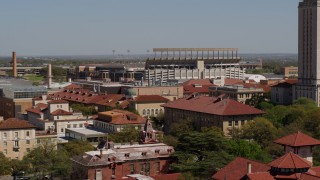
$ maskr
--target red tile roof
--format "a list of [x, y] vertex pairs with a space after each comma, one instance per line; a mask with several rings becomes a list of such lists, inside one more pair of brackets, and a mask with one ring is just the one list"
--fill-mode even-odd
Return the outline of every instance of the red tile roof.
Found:
[[62, 100], [52, 100], [47, 103], [49, 104], [64, 104], [68, 103], [68, 101]]
[[27, 121], [14, 118], [9, 118], [9, 119], [1, 121], [0, 122], [0, 130], [19, 129], [35, 129], [36, 127], [31, 124]]
[[57, 110], [52, 112], [51, 115], [55, 116], [62, 115], [71, 115], [74, 113], [66, 111], [62, 109], [57, 109]]
[[273, 87], [282, 87], [286, 88], [294, 86], [293, 85], [298, 83], [298, 79], [287, 79], [282, 81], [281, 81], [275, 84], [271, 85]]
[[166, 104], [162, 105], [163, 107], [168, 108], [187, 110], [189, 111], [205, 113], [210, 114], [226, 116], [229, 115], [247, 115], [251, 114], [258, 115], [265, 113], [264, 112], [248, 105], [246, 105], [232, 99], [223, 99], [215, 97], [201, 96], [196, 97], [190, 96], [190, 97], [179, 99], [175, 101], [169, 102]]
[[150, 176], [156, 180], [177, 180], [182, 179], [182, 177], [181, 173], [176, 173], [172, 174], [160, 174], [152, 176]]
[[149, 103], [154, 102], [165, 103], [169, 101], [170, 100], [159, 95], [140, 95], [136, 97], [133, 101], [137, 102], [138, 103]]
[[306, 173], [309, 174], [316, 176], [319, 176], [320, 178], [320, 166], [316, 166], [318, 167], [314, 167], [310, 168], [308, 172]]
[[231, 85], [236, 84], [243, 83], [243, 80], [239, 79], [234, 79], [226, 78], [225, 81], [226, 86], [227, 85]]
[[302, 133], [298, 131], [297, 133], [291, 134], [276, 140], [273, 142], [275, 143], [283, 145], [287, 145], [293, 147], [305, 146], [309, 146], [320, 145], [320, 141]]
[[320, 176], [313, 175], [306, 173], [305, 174], [301, 174], [300, 179], [298, 180], [320, 180]]
[[48, 105], [43, 103], [39, 103], [34, 106], [41, 108], [40, 109], [42, 110], [40, 111], [47, 109], [48, 107]]
[[270, 166], [278, 168], [289, 168], [293, 169], [304, 168], [310, 168], [312, 165], [312, 163], [295, 154], [291, 152], [289, 152], [283, 156], [269, 163]]
[[75, 89], [81, 89], [82, 87], [78, 85], [74, 84], [71, 84], [63, 88], [66, 89], [72, 90]]
[[121, 101], [125, 99], [125, 95], [123, 94], [110, 94], [103, 96], [102, 99], [101, 99], [94, 103], [94, 104], [99, 105], [111, 107], [116, 107], [117, 102]]
[[252, 173], [247, 175], [247, 176], [249, 179], [250, 180], [274, 180], [274, 177], [272, 175], [271, 176], [269, 172], [255, 172], [257, 173]]
[[267, 172], [270, 168], [270, 166], [266, 164], [256, 161], [255, 161], [240, 157], [237, 157], [236, 159], [231, 162], [212, 176], [213, 179], [216, 180], [224, 180], [225, 178], [228, 180], [238, 180], [244, 177], [245, 177], [248, 172], [247, 166], [249, 162], [250, 164], [251, 162], [251, 171], [252, 173], [259, 172]]
[[112, 124], [122, 125], [133, 124], [145, 124], [146, 120], [145, 118], [131, 112], [117, 109], [114, 109], [114, 110], [103, 112], [99, 112], [97, 118], [94, 119]]
[[202, 85], [198, 86], [194, 85], [189, 85], [183, 86], [184, 94], [189, 94], [198, 93], [205, 94], [209, 94], [209, 87], [214, 86], [216, 86], [212, 84], [210, 85]]
[[187, 81], [182, 84], [184, 86], [188, 86], [196, 84], [203, 85], [212, 85], [210, 86], [215, 85], [209, 80], [211, 79], [191, 79]]
[[26, 109], [27, 112], [35, 113], [36, 114], [41, 115], [42, 113], [41, 109], [38, 107], [34, 107]]

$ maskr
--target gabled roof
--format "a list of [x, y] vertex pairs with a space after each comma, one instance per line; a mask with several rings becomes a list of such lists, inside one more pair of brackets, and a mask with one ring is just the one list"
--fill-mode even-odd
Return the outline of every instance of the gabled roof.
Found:
[[302, 133], [303, 132], [298, 131], [297, 133], [291, 134], [276, 140], [273, 142], [282, 145], [287, 145], [293, 147], [305, 146], [309, 146], [320, 145], [320, 141]]
[[274, 177], [272, 175], [271, 176], [269, 172], [255, 172], [257, 173], [252, 173], [247, 175], [248, 179], [251, 180], [274, 180]]
[[133, 101], [140, 103], [158, 102], [165, 103], [169, 101], [170, 100], [159, 95], [140, 95], [136, 97]]
[[37, 106], [35, 107], [39, 107], [41, 111], [42, 111], [48, 108], [48, 105], [43, 103], [39, 103], [35, 105]]
[[192, 94], [192, 96], [185, 98], [179, 99], [175, 101], [169, 102], [167, 104], [161, 105], [162, 107], [169, 108], [186, 110], [196, 112], [218, 115], [226, 116], [229, 115], [259, 115], [264, 113], [264, 112], [248, 105], [246, 105], [232, 99], [224, 99], [220, 97], [216, 97], [200, 96], [194, 97]]
[[34, 129], [37, 128], [28, 122], [27, 121], [14, 118], [9, 118], [9, 119], [1, 121], [0, 122], [0, 130], [18, 129]]
[[145, 118], [131, 112], [117, 109], [114, 109], [110, 111], [100, 112], [98, 113], [98, 117], [95, 118], [96, 120], [109, 123], [112, 124], [120, 125], [139, 124], [145, 124], [146, 120]]
[[64, 104], [68, 103], [68, 101], [62, 100], [52, 100], [47, 103], [49, 104]]
[[105, 106], [112, 107], [116, 107], [116, 103], [124, 99], [125, 99], [125, 95], [123, 94], [109, 94], [104, 96], [103, 97], [99, 99], [101, 100], [96, 101], [94, 104]]
[[191, 79], [187, 81], [186, 81], [181, 85], [186, 86], [197, 84], [202, 85], [208, 85], [213, 86], [214, 84], [209, 80], [211, 79]]
[[71, 84], [69, 85], [63, 88], [66, 89], [81, 89], [81, 86], [75, 84]]
[[238, 180], [246, 176], [248, 172], [247, 166], [249, 162], [250, 164], [251, 162], [251, 171], [252, 173], [261, 172], [267, 172], [270, 168], [270, 166], [264, 163], [259, 162], [240, 157], [238, 157], [235, 159], [223, 168], [221, 169], [215, 174], [211, 177], [215, 180], [224, 180], [225, 178], [228, 180]]
[[71, 115], [74, 113], [66, 111], [62, 109], [57, 109], [57, 110], [52, 112], [51, 115], [55, 116], [62, 115]]
[[308, 168], [312, 167], [312, 163], [295, 154], [291, 152], [289, 152], [283, 156], [269, 163], [269, 164], [271, 167], [282, 168], [298, 169], [301, 168]]

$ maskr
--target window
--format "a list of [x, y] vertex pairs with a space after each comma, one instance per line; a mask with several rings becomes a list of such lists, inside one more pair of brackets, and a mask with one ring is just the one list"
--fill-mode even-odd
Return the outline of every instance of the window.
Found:
[[238, 121], [235, 121], [235, 126], [238, 126]]
[[73, 124], [73, 128], [77, 128], [77, 124]]
[[133, 174], [135, 173], [135, 168], [134, 164], [130, 164], [130, 173]]
[[243, 120], [241, 120], [241, 125], [244, 125], [245, 123], [245, 121]]
[[26, 144], [30, 144], [30, 140], [26, 140]]
[[18, 132], [15, 132], [15, 136], [13, 137], [18, 138]]
[[14, 147], [19, 147], [19, 141], [15, 140], [14, 143]]
[[30, 132], [28, 131], [26, 131], [26, 136], [30, 136]]
[[59, 105], [57, 105], [57, 108], [59, 108]]
[[150, 110], [148, 108], [147, 113], [148, 116], [150, 114]]
[[70, 128], [72, 126], [69, 124], [68, 123], [67, 128]]
[[59, 120], [59, 116], [57, 116], [58, 121]]
[[7, 141], [4, 141], [3, 145], [6, 146], [7, 146]]
[[160, 172], [160, 162], [156, 162], [156, 171]]
[[64, 128], [61, 128], [61, 133], [65, 132], [64, 131]]
[[6, 155], [7, 155], [7, 149], [4, 149], [3, 153]]
[[232, 121], [228, 121], [228, 126], [232, 127], [230, 126], [232, 126]]
[[155, 112], [156, 116], [158, 113], [158, 109], [156, 109]]
[[151, 110], [151, 115], [154, 115], [154, 109]]
[[146, 175], [149, 175], [150, 169], [150, 163], [146, 163], [145, 165], [146, 165], [145, 169]]
[[140, 167], [141, 165], [141, 172], [145, 172], [145, 164], [141, 164]]
[[79, 127], [82, 128], [83, 126], [83, 124], [79, 124]]
[[3, 138], [6, 139], [7, 137], [7, 133], [3, 133]]
[[143, 115], [146, 115], [146, 111], [147, 110], [143, 109]]
[[40, 144], [41, 141], [39, 140], [41, 139], [37, 139], [37, 144]]

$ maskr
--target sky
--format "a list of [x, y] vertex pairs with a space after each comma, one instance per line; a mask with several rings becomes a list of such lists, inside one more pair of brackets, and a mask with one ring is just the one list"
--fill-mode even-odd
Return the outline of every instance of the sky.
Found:
[[9, 56], [12, 51], [16, 51], [18, 55], [29, 56], [58, 55], [104, 55], [111, 54], [114, 49], [116, 54], [127, 54], [127, 49], [132, 54], [146, 54], [148, 49], [152, 52], [152, 48], [161, 47], [215, 48], [234, 47], [239, 48], [239, 53], [297, 53], [297, 27], [298, 21], [297, 8], [299, 0], [163, 0], [0, 0], [0, 56]]

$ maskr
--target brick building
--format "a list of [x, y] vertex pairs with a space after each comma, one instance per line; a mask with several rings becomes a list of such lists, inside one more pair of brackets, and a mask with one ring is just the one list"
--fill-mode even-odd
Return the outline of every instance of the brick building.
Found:
[[171, 125], [173, 123], [188, 119], [191, 120], [197, 129], [201, 129], [203, 127], [215, 126], [222, 129], [226, 136], [228, 134], [229, 130], [233, 128], [240, 128], [247, 122], [254, 119], [256, 117], [260, 116], [265, 113], [260, 110], [250, 106], [243, 104], [232, 99], [220, 97], [197, 96], [193, 95], [189, 97], [176, 100], [163, 105], [165, 112], [165, 124], [164, 128], [165, 132], [168, 132]]

